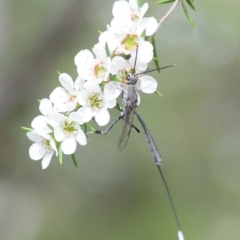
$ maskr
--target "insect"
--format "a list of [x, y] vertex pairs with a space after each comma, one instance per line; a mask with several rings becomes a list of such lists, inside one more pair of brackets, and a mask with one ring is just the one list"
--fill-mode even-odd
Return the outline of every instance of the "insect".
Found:
[[122, 114], [104, 131], [99, 130], [95, 130], [93, 133], [106, 135], [113, 127], [119, 120], [123, 119], [123, 128], [121, 134], [119, 138], [117, 147], [120, 151], [124, 149], [127, 144], [132, 128], [136, 130], [139, 134], [140, 130], [134, 126], [133, 121], [135, 114], [142, 127], [146, 137], [148, 145], [150, 149], [158, 170], [163, 182], [173, 213], [175, 220], [177, 228], [178, 240], [184, 240], [183, 232], [182, 232], [178, 218], [170, 192], [164, 176], [160, 166], [162, 160], [160, 153], [148, 128], [144, 121], [136, 110], [138, 106], [138, 95], [136, 85], [138, 81], [138, 75], [140, 75], [153, 71], [170, 67], [175, 65], [171, 65], [157, 69], [147, 71], [140, 73], [135, 74], [135, 70], [137, 59], [137, 55], [138, 47], [136, 50], [136, 56], [133, 70], [133, 74], [127, 74], [126, 78], [126, 82], [127, 86], [123, 89], [122, 96]]

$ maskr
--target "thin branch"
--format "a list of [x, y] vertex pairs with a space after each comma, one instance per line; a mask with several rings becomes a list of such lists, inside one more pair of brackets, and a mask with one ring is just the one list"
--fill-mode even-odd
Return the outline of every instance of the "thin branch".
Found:
[[177, 6], [178, 4], [181, 0], [176, 0], [169, 10], [164, 16], [164, 18], [163, 16], [158, 24], [158, 29], [164, 21], [167, 20], [168, 16], [169, 18], [171, 14]]

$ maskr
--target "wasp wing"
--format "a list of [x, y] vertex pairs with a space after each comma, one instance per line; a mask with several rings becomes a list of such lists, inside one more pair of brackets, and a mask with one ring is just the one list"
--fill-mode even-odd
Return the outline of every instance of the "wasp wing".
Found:
[[123, 126], [121, 134], [119, 138], [117, 147], [119, 151], [122, 151], [125, 147], [126, 146], [131, 132], [133, 119], [134, 117], [134, 113], [132, 109], [133, 108], [127, 107], [129, 108], [125, 108], [125, 114], [123, 118]]

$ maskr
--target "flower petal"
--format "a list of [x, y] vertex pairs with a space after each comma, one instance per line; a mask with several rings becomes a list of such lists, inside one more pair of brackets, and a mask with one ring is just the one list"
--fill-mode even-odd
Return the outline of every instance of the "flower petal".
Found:
[[122, 89], [119, 82], [117, 82], [111, 81], [107, 83], [104, 88], [104, 95], [107, 99], [112, 100], [116, 100], [116, 99], [120, 94], [122, 91]]
[[87, 141], [85, 133], [80, 129], [78, 134], [77, 134], [75, 138], [77, 142], [81, 145], [86, 145], [87, 143]]
[[59, 80], [61, 84], [65, 89], [69, 91], [73, 91], [74, 89], [74, 83], [70, 75], [66, 74], [67, 73], [63, 73], [59, 75]]
[[46, 154], [43, 159], [41, 165], [42, 163], [42, 169], [46, 169], [49, 165], [51, 161], [51, 159], [53, 155], [54, 152], [50, 152]]
[[109, 110], [103, 109], [102, 109], [96, 114], [95, 119], [99, 126], [103, 126], [107, 124], [108, 123], [110, 119], [110, 115], [108, 111]]
[[107, 108], [114, 108], [116, 105], [116, 99], [112, 100], [107, 100], [106, 103]]
[[39, 109], [42, 114], [46, 116], [47, 116], [54, 112], [54, 109], [50, 100], [46, 98], [42, 99], [40, 102]]
[[94, 92], [96, 93], [101, 92], [101, 88], [100, 87], [96, 82], [89, 81], [84, 84], [84, 88], [89, 92]]
[[120, 56], [116, 56], [112, 59], [111, 70], [110, 68], [110, 73], [113, 75], [117, 74], [118, 71], [124, 68], [126, 64], [126, 60], [122, 57]]
[[74, 121], [80, 124], [81, 126], [84, 122], [84, 117], [80, 114], [77, 112], [72, 112], [71, 114], [70, 112], [69, 118]]
[[129, 3], [134, 10], [138, 10], [138, 1], [136, 0], [129, 0]]
[[78, 113], [84, 117], [84, 122], [87, 122], [91, 120], [93, 115], [91, 109], [88, 107], [81, 107], [78, 111]]
[[54, 136], [57, 141], [60, 142], [64, 139], [64, 134], [61, 127], [59, 126], [55, 126], [54, 129]]
[[35, 143], [31, 145], [29, 149], [29, 154], [31, 159], [34, 160], [40, 160], [45, 155], [46, 151], [44, 147], [43, 148], [43, 144], [39, 143]]
[[157, 90], [157, 86], [158, 84], [156, 80], [152, 77], [147, 75], [145, 75], [141, 77], [141, 81], [140, 84], [141, 90], [145, 93], [153, 93]]
[[66, 138], [62, 141], [61, 146], [63, 153], [67, 155], [70, 155], [74, 153], [76, 149], [76, 144], [77, 146], [75, 139], [72, 137], [68, 137]]
[[81, 50], [75, 57], [74, 59], [75, 63], [76, 66], [82, 68], [86, 67], [84, 66], [92, 65], [92, 64], [94, 60], [94, 58], [92, 52], [86, 49], [85, 50]]
[[88, 92], [85, 90], [83, 90], [79, 92], [77, 96], [78, 103], [83, 106], [85, 106], [87, 104], [87, 100]]
[[55, 113], [51, 115], [48, 119], [48, 123], [53, 126], [57, 126], [62, 123], [65, 119], [66, 121], [66, 116], [62, 115], [64, 114], [59, 113]]
[[32, 128], [36, 129], [38, 131], [46, 133], [50, 133], [53, 131], [48, 127], [47, 123], [48, 119], [46, 116], [40, 115], [36, 117], [35, 117], [32, 122], [31, 124]]
[[142, 7], [141, 8], [140, 13], [140, 17], [143, 17], [146, 12], [147, 11], [149, 6], [148, 3], [144, 3]]
[[153, 59], [153, 47], [151, 43], [146, 41], [143, 41], [139, 47], [138, 50], [138, 54], [137, 58], [139, 62], [148, 63]]
[[131, 13], [131, 9], [128, 2], [124, 1], [116, 1], [113, 6], [112, 13], [114, 17], [120, 17], [118, 16], [122, 17], [122, 16], [126, 17], [128, 14], [130, 17]]
[[41, 142], [43, 139], [43, 137], [36, 133], [32, 132], [27, 132], [27, 134], [26, 134], [29, 139], [30, 140], [36, 143]]
[[140, 23], [138, 24], [142, 27], [145, 28], [146, 32], [146, 36], [150, 36], [154, 34], [156, 31], [158, 27], [158, 25], [157, 20], [153, 17], [147, 17], [149, 18], [145, 18], [141, 19]]
[[75, 82], [75, 89], [77, 93], [81, 90], [83, 89], [83, 85], [85, 84], [85, 80], [83, 79], [79, 76], [78, 76]]
[[68, 101], [69, 97], [69, 96], [65, 89], [61, 87], [58, 87], [54, 89], [50, 95], [50, 101], [58, 106], [60, 104], [62, 104]]

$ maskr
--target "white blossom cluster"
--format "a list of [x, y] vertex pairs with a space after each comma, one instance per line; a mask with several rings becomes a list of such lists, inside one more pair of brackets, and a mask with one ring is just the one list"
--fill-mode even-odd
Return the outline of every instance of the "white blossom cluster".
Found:
[[[30, 147], [29, 152], [31, 159], [36, 160], [42, 159], [42, 168], [44, 169], [48, 167], [53, 155], [57, 156], [62, 152], [67, 155], [74, 154], [78, 143], [81, 145], [87, 145], [86, 131], [87, 127], [91, 126], [89, 122], [93, 119], [99, 126], [103, 126], [109, 123], [110, 118], [109, 109], [116, 107], [117, 99], [126, 85], [126, 76], [130, 73], [141, 73], [148, 69], [148, 64], [153, 58], [153, 47], [151, 43], [145, 40], [145, 38], [154, 34], [158, 26], [156, 19], [152, 17], [143, 17], [148, 8], [147, 2], [139, 8], [137, 0], [119, 0], [114, 3], [112, 11], [113, 17], [111, 23], [107, 26], [107, 30], [100, 34], [98, 43], [90, 50], [81, 50], [75, 57], [74, 61], [77, 68], [78, 76], [75, 81], [66, 73], [60, 74], [59, 79], [61, 86], [54, 89], [50, 95], [49, 99], [45, 98], [41, 100], [39, 108], [42, 115], [37, 116], [31, 123], [32, 128], [27, 134], [28, 138], [34, 142]], [[157, 88], [157, 81], [149, 75], [138, 75], [138, 81], [136, 85], [137, 90], [147, 93], [154, 93]]]

